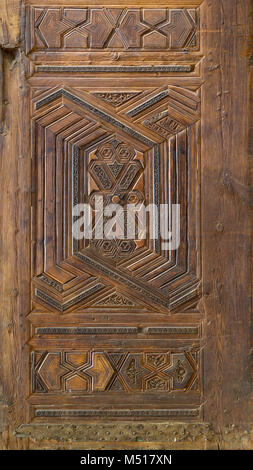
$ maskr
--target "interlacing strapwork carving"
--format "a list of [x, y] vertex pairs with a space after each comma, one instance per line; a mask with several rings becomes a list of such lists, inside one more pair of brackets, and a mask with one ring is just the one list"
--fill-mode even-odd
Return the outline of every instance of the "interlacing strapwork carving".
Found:
[[92, 351], [80, 352], [36, 352], [32, 353], [32, 367], [33, 393], [48, 393], [56, 391], [62, 393], [78, 392], [82, 393], [94, 391], [105, 392], [105, 391], [144, 392], [150, 391], [154, 392], [165, 391], [189, 391], [197, 381], [199, 368], [196, 352], [192, 353], [183, 351], [179, 352], [149, 353], [143, 352], [96, 352]]
[[[101, 145], [94, 151], [89, 154], [90, 164], [89, 162], [88, 171], [93, 181], [90, 183], [90, 187], [94, 187], [94, 182], [99, 190], [92, 190], [89, 196], [89, 200], [91, 207], [95, 207], [96, 197], [102, 196], [105, 205], [114, 204], [120, 205], [123, 209], [122, 222], [120, 229], [120, 233], [115, 234], [115, 239], [111, 240], [106, 239], [98, 240], [92, 240], [89, 247], [97, 249], [102, 256], [113, 258], [121, 258], [127, 256], [135, 251], [136, 247], [135, 241], [124, 239], [127, 236], [126, 227], [127, 218], [126, 211], [127, 204], [132, 203], [136, 204], [144, 201], [144, 195], [140, 191], [135, 189], [136, 182], [143, 176], [144, 168], [139, 158], [142, 154], [134, 149], [131, 144], [119, 141], [115, 138]], [[105, 216], [104, 217], [104, 223], [110, 219]]]
[[193, 9], [143, 8], [52, 8], [43, 9], [31, 7], [30, 17], [28, 9], [28, 16], [31, 22], [31, 46], [38, 50], [60, 48], [64, 50], [72, 49], [97, 50], [101, 49], [120, 50], [181, 50], [185, 48], [196, 49], [198, 40], [197, 36], [198, 28], [197, 11]]

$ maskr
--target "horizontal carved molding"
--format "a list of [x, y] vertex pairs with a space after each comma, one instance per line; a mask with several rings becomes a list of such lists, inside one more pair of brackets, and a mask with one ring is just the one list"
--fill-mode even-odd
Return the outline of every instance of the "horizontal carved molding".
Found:
[[35, 71], [39, 73], [76, 73], [74, 72], [83, 73], [175, 73], [191, 73], [194, 69], [194, 65], [165, 65], [143, 66], [78, 66], [73, 66], [51, 65], [36, 65]]
[[108, 334], [138, 334], [138, 328], [134, 327], [76, 327], [78, 328], [72, 327], [39, 327], [35, 329], [36, 334], [55, 335], [76, 335], [103, 334], [101, 335]]
[[[51, 422], [49, 428], [47, 423], [39, 422], [41, 423], [24, 424], [18, 427], [15, 431], [16, 438], [23, 437], [32, 437], [33, 440], [39, 442], [43, 439], [56, 441], [71, 440], [78, 442], [97, 441], [99, 432], [99, 440], [110, 443], [116, 440], [120, 434], [120, 441], [136, 442], [138, 440], [144, 442], [164, 442], [165, 447], [168, 448], [168, 444], [172, 446], [175, 444], [175, 435], [177, 435], [177, 441], [181, 441], [183, 447], [187, 441], [191, 447], [193, 441], [201, 442], [205, 449], [207, 440], [215, 439], [215, 434], [210, 425], [199, 423], [186, 423], [156, 422], [155, 427], [152, 422], [145, 422], [141, 419], [140, 421], [119, 421], [116, 428], [114, 423], [108, 422], [89, 422], [85, 424], [75, 422], [75, 424], [65, 423], [63, 428], [61, 424]], [[227, 427], [228, 434], [224, 434], [230, 438], [233, 434], [234, 428]], [[245, 439], [245, 435], [242, 430], [240, 437]], [[237, 427], [235, 433], [239, 433]]]
[[181, 334], [188, 335], [186, 334], [193, 335], [191, 334], [197, 335], [199, 332], [199, 327], [176, 327], [173, 326], [169, 327], [153, 327], [147, 328], [147, 330], [148, 334], [152, 335], [153, 334]]
[[151, 335], [161, 334], [172, 335], [199, 335], [199, 327], [178, 326], [169, 326], [167, 327], [150, 327], [146, 328], [128, 327], [38, 327], [35, 329], [35, 333], [41, 335], [93, 335], [102, 334], [100, 335], [109, 334], [137, 334], [139, 333]]
[[[203, 0], [180, 0], [180, 6], [185, 7], [191, 8], [200, 6], [203, 2]], [[164, 8], [168, 7], [175, 8], [175, 0], [169, 0], [165, 1], [163, 0], [159, 2], [159, 7], [164, 7]], [[138, 0], [138, 3], [140, 6], [154, 8], [154, 0]], [[85, 6], [97, 6], [98, 2], [95, 0], [86, 0]], [[39, 5], [37, 0], [26, 0], [25, 4], [35, 6]], [[108, 9], [112, 7], [112, 0], [103, 0], [103, 6], [108, 6]], [[77, 4], [77, 0], [68, 0], [67, 4], [75, 8]], [[54, 0], [53, 5], [63, 7], [63, 0]], [[129, 0], [121, 0], [120, 5], [125, 7], [129, 7]], [[43, 0], [43, 6], [52, 6], [52, 0]]]
[[196, 418], [200, 416], [200, 408], [195, 408], [191, 409], [187, 408], [188, 409], [139, 409], [125, 410], [123, 409], [119, 410], [107, 409], [103, 410], [95, 409], [82, 409], [74, 410], [54, 409], [56, 410], [48, 409], [38, 409], [34, 412], [36, 417], [63, 418], [97, 417], [129, 417], [168, 418], [166, 417], [175, 418]]

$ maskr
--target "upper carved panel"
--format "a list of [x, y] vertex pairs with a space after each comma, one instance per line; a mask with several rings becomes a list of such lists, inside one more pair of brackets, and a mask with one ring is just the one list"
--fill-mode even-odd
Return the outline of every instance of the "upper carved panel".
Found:
[[27, 21], [30, 26], [30, 35], [28, 39], [27, 50], [59, 49], [64, 50], [122, 50], [129, 51], [133, 50], [154, 51], [174, 50], [178, 51], [186, 49], [194, 50], [198, 49], [198, 14], [196, 9], [140, 8], [69, 8], [59, 7], [45, 8], [29, 7], [27, 14]]

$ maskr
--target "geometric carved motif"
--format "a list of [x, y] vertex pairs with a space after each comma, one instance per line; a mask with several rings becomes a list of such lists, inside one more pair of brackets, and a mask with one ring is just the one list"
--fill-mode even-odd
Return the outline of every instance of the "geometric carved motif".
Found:
[[143, 121], [143, 125], [149, 128], [157, 133], [163, 137], [167, 138], [181, 131], [184, 127], [183, 125], [168, 116], [168, 112], [167, 110], [156, 114], [147, 120]]
[[129, 93], [125, 92], [117, 93], [112, 93], [106, 92], [108, 93], [93, 93], [95, 97], [96, 96], [106, 102], [115, 107], [117, 107], [127, 102], [135, 97], [140, 94], [137, 92]]
[[116, 293], [114, 293], [108, 297], [97, 302], [95, 305], [100, 306], [133, 306], [134, 304], [132, 301], [123, 296]]
[[[36, 209], [39, 238], [36, 244], [35, 300], [61, 312], [70, 311], [95, 302], [92, 297], [107, 287], [113, 287], [114, 279], [136, 290], [144, 301], [152, 302], [154, 309], [160, 306], [168, 311], [199, 297], [199, 280], [196, 275], [195, 257], [186, 254], [194, 247], [196, 212], [192, 219], [191, 231], [192, 243], [187, 240], [188, 235], [184, 226], [188, 201], [186, 180], [194, 192], [197, 183], [195, 172], [189, 172], [192, 162], [197, 130], [195, 124], [199, 118], [199, 97], [197, 93], [180, 87], [170, 86], [164, 91], [152, 90], [151, 97], [134, 108], [134, 114], [141, 112], [142, 116], [136, 123], [116, 116], [99, 108], [99, 99], [94, 106], [90, 101], [92, 90], [75, 92], [61, 88], [45, 92], [42, 97], [34, 98], [36, 114], [36, 142], [44, 139], [46, 152], [38, 145], [35, 156], [38, 173], [35, 183], [37, 198]], [[161, 251], [159, 233], [156, 241], [144, 240], [130, 240], [126, 237], [125, 214], [126, 205], [161, 201], [162, 188], [169, 188], [171, 203], [180, 203], [182, 241], [177, 256], [174, 251], [169, 254]], [[69, 210], [74, 203], [89, 202], [94, 211], [94, 199], [96, 195], [103, 196], [105, 205], [116, 203], [122, 206], [124, 214], [120, 227], [121, 235], [127, 238], [91, 240], [79, 243], [68, 241], [71, 233]], [[159, 132], [169, 133], [168, 141], [165, 148], [170, 158], [165, 155], [163, 147], [146, 137], [143, 124], [158, 114], [159, 135], [166, 141], [166, 137]], [[45, 192], [43, 201], [43, 175], [46, 187], [51, 187], [59, 199], [54, 213], [49, 193]], [[154, 106], [159, 98], [163, 100], [162, 116], [154, 110]], [[58, 178], [53, 170], [54, 164], [59, 166]], [[46, 219], [50, 215], [48, 222], [43, 224], [43, 209]], [[110, 270], [103, 264], [110, 262]], [[69, 188], [62, 197], [64, 187]], [[56, 269], [56, 252], [58, 257]]]
[[[117, 239], [92, 241], [89, 245], [104, 256], [112, 258], [118, 258], [128, 256], [135, 251], [136, 245], [134, 241], [123, 239], [126, 235], [125, 229], [126, 217], [126, 205], [131, 202], [138, 203], [142, 202], [144, 198], [143, 194], [138, 190], [134, 190], [134, 186], [141, 176], [144, 170], [141, 162], [138, 157], [138, 153], [131, 144], [130, 144], [113, 139], [101, 145], [94, 151], [90, 155], [90, 162], [88, 170], [98, 189], [91, 192], [89, 196], [90, 205], [94, 207], [94, 201], [96, 196], [103, 196], [103, 200], [105, 205], [116, 203], [123, 208], [121, 232], [117, 234]], [[106, 222], [106, 216], [103, 221]]]
[[186, 392], [192, 388], [198, 376], [199, 369], [197, 352], [188, 352], [184, 351], [176, 352], [172, 351], [162, 352], [123, 352], [115, 350], [106, 352], [95, 352], [87, 351], [83, 353], [66, 351], [60, 352], [32, 352], [32, 373], [33, 393], [41, 392], [48, 393], [56, 391], [63, 393], [77, 392], [81, 393], [90, 392], [120, 391], [127, 392], [162, 392], [182, 391]]
[[131, 49], [150, 50], [178, 50], [186, 48], [194, 48], [196, 44], [196, 36], [198, 28], [196, 14], [196, 10], [192, 9], [144, 8], [131, 8], [127, 9], [115, 8], [60, 8], [56, 7], [44, 9], [31, 7], [31, 11], [27, 13], [31, 23], [31, 43], [37, 49], [53, 48], [72, 49], [102, 49], [127, 50]]

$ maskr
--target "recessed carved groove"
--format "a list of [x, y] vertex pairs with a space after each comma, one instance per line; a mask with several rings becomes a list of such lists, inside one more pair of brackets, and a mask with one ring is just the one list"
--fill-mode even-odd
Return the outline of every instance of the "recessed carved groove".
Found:
[[195, 418], [199, 417], [200, 413], [199, 407], [194, 409], [151, 409], [115, 410], [98, 410], [94, 409], [84, 410], [67, 410], [57, 409], [53, 410], [47, 409], [39, 409], [35, 411], [35, 417], [57, 417], [61, 418], [90, 417], [131, 417], [166, 418], [187, 418], [185, 417]]
[[[153, 149], [153, 200], [154, 204], [158, 207], [160, 207], [160, 157], [159, 146], [155, 145]], [[155, 240], [155, 251], [158, 253], [162, 252], [161, 251], [161, 246], [160, 225], [160, 211], [158, 211], [158, 235], [156, 239]]]
[[73, 335], [106, 334], [137, 334], [140, 332], [144, 333], [144, 335], [146, 330], [148, 335], [158, 335], [162, 334], [171, 335], [199, 335], [199, 327], [172, 326], [173, 327], [148, 327], [145, 331], [145, 328], [142, 332], [139, 328], [133, 327], [38, 327], [35, 329], [35, 333], [41, 335]]
[[134, 327], [39, 327], [35, 329], [36, 334], [53, 335], [95, 335], [100, 334], [104, 335], [117, 334], [138, 334], [138, 328]]
[[55, 280], [43, 274], [44, 275], [39, 276], [39, 279], [48, 285], [56, 289], [57, 291], [62, 292], [63, 292], [63, 288], [62, 284], [61, 284]]
[[63, 72], [72, 73], [78, 72], [81, 73], [144, 73], [191, 73], [194, 69], [194, 65], [169, 65], [139, 66], [72, 66], [40, 65], [36, 65], [35, 68], [36, 72], [41, 73], [65, 73]]
[[199, 333], [199, 328], [197, 327], [183, 327], [177, 326], [179, 327], [151, 327], [147, 328], [147, 330], [148, 334], [153, 335], [158, 334], [179, 334], [188, 335], [186, 334], [193, 335], [198, 335]]

